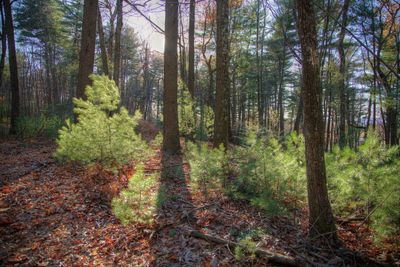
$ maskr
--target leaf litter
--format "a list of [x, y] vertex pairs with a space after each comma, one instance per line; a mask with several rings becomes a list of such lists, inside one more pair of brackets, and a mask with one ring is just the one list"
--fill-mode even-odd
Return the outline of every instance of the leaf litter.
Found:
[[[399, 248], [390, 242], [380, 246], [373, 245], [371, 231], [365, 224], [357, 232], [358, 224], [339, 224], [338, 231], [346, 249], [320, 249], [311, 242], [307, 242], [307, 212], [305, 206], [296, 212], [297, 216], [295, 220], [290, 216], [268, 217], [261, 211], [245, 202], [233, 201], [216, 190], [210, 192], [207, 198], [190, 187], [190, 165], [181, 157], [163, 159], [160, 151], [146, 163], [145, 171], [168, 170], [166, 173], [162, 172], [159, 185], [165, 189], [167, 197], [161, 206], [157, 209], [153, 223], [149, 225], [135, 223], [123, 225], [112, 214], [110, 202], [127, 184], [127, 180], [134, 172], [134, 164], [126, 166], [116, 174], [102, 170], [99, 166], [87, 168], [72, 164], [57, 163], [52, 157], [55, 147], [54, 143], [36, 139], [23, 141], [11, 140], [0, 141], [0, 241], [0, 266], [9, 266], [200, 266], [273, 266], [273, 263], [261, 258], [236, 260], [233, 251], [225, 245], [212, 243], [189, 235], [190, 230], [194, 230], [228, 240], [237, 242], [245, 236], [251, 236], [258, 248], [271, 251], [296, 258], [300, 263], [312, 265], [318, 263], [338, 265], [378, 265], [378, 261], [385, 263], [395, 263], [399, 258]], [[98, 184], [97, 180], [106, 180], [108, 183]], [[154, 130], [146, 130], [153, 134]]]

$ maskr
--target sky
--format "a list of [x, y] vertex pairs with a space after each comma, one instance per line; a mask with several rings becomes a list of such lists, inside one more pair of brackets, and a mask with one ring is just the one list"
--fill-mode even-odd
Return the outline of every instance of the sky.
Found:
[[[138, 33], [142, 40], [146, 40], [148, 42], [151, 49], [159, 52], [163, 53], [164, 49], [164, 35], [156, 31], [150, 23], [138, 13], [134, 11], [130, 11], [126, 16], [126, 24], [134, 28], [134, 30]], [[140, 10], [162, 29], [164, 29], [164, 24], [165, 16], [163, 8], [159, 6], [164, 4], [160, 1], [151, 0], [148, 4], [148, 8], [140, 8]]]

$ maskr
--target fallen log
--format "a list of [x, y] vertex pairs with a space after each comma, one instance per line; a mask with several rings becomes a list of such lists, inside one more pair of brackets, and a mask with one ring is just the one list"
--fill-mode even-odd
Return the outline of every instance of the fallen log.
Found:
[[[272, 262], [280, 264], [287, 266], [300, 266], [299, 262], [295, 259], [295, 258], [276, 253], [271, 252], [271, 251], [260, 249], [256, 249], [255, 253], [256, 253], [257, 256], [264, 258]], [[194, 237], [199, 238], [219, 244], [222, 244], [227, 245], [232, 249], [233, 249], [238, 246], [242, 246], [240, 244], [229, 240], [224, 239], [214, 236], [206, 234], [193, 230], [189, 231], [189, 235]]]

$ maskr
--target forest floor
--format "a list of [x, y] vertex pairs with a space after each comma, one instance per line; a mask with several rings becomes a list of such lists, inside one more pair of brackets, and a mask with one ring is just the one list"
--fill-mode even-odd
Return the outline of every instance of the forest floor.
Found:
[[[299, 210], [295, 218], [288, 216], [269, 218], [259, 210], [244, 202], [232, 201], [219, 192], [211, 192], [207, 198], [190, 187], [189, 166], [181, 156], [162, 161], [160, 152], [146, 163], [146, 172], [168, 170], [159, 181], [166, 190], [167, 200], [157, 211], [154, 222], [150, 225], [133, 224], [123, 225], [112, 214], [110, 200], [126, 183], [127, 178], [133, 173], [132, 168], [128, 166], [117, 174], [108, 173], [94, 168], [89, 169], [70, 164], [62, 164], [55, 161], [52, 155], [55, 149], [55, 143], [38, 139], [24, 140], [7, 139], [0, 142], [0, 266], [171, 266], [273, 266], [273, 262], [261, 257], [236, 260], [234, 250], [226, 245], [195, 237], [191, 234], [193, 230], [230, 241], [236, 241], [245, 235], [253, 237], [259, 248], [291, 257], [302, 265], [321, 263], [336, 265], [346, 265], [374, 266], [378, 265], [376, 260], [384, 261], [399, 252], [386, 247], [379, 248], [373, 244], [370, 230], [364, 225], [358, 229], [358, 223], [350, 223], [338, 227], [339, 234], [347, 249], [319, 249], [306, 237], [307, 221], [306, 208]], [[104, 185], [92, 184], [103, 175], [108, 175], [114, 185], [104, 190]]]

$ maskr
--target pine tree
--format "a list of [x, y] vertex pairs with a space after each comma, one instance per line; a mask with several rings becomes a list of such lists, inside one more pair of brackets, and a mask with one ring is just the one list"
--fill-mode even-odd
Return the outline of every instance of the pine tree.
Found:
[[18, 75], [18, 69], [16, 53], [15, 42], [14, 29], [12, 11], [10, 0], [4, 0], [3, 5], [5, 13], [5, 28], [7, 33], [9, 62], [10, 73], [11, 89], [12, 100], [11, 101], [11, 115], [10, 130], [10, 134], [16, 134], [16, 126], [18, 118], [20, 114], [20, 97]]
[[230, 96], [229, 61], [229, 1], [217, 1], [217, 32], [216, 41], [217, 45], [216, 54], [216, 73], [217, 77], [216, 82], [216, 100], [215, 111], [214, 134], [214, 147], [218, 147], [222, 144], [226, 149], [228, 145], [229, 129], [230, 122], [229, 118], [230, 102]]
[[322, 113], [322, 93], [319, 75], [320, 71], [317, 49], [316, 19], [312, 3], [307, 0], [296, 0], [296, 7], [298, 15], [297, 26], [301, 45], [302, 59], [302, 79], [303, 83], [304, 121], [305, 151], [307, 176], [310, 233], [312, 237], [318, 238], [322, 240], [327, 240], [332, 243], [337, 243], [336, 227], [331, 207], [328, 196], [326, 181], [326, 172], [324, 156], [324, 129]]
[[178, 28], [178, 6], [179, 4], [177, 0], [167, 0], [165, 8], [165, 40], [164, 63], [164, 96], [163, 115], [164, 121], [163, 134], [164, 138], [163, 143], [163, 151], [167, 154], [171, 155], [176, 154], [180, 151], [178, 118], [177, 97], [177, 82], [178, 72], [177, 59], [178, 61], [177, 52]]
[[85, 0], [84, 5], [83, 21], [82, 30], [82, 35], [79, 60], [78, 82], [76, 94], [78, 98], [84, 98], [86, 97], [84, 93], [85, 87], [90, 84], [89, 75], [93, 72], [95, 52], [96, 30], [96, 26], [98, 6], [98, 0]]

